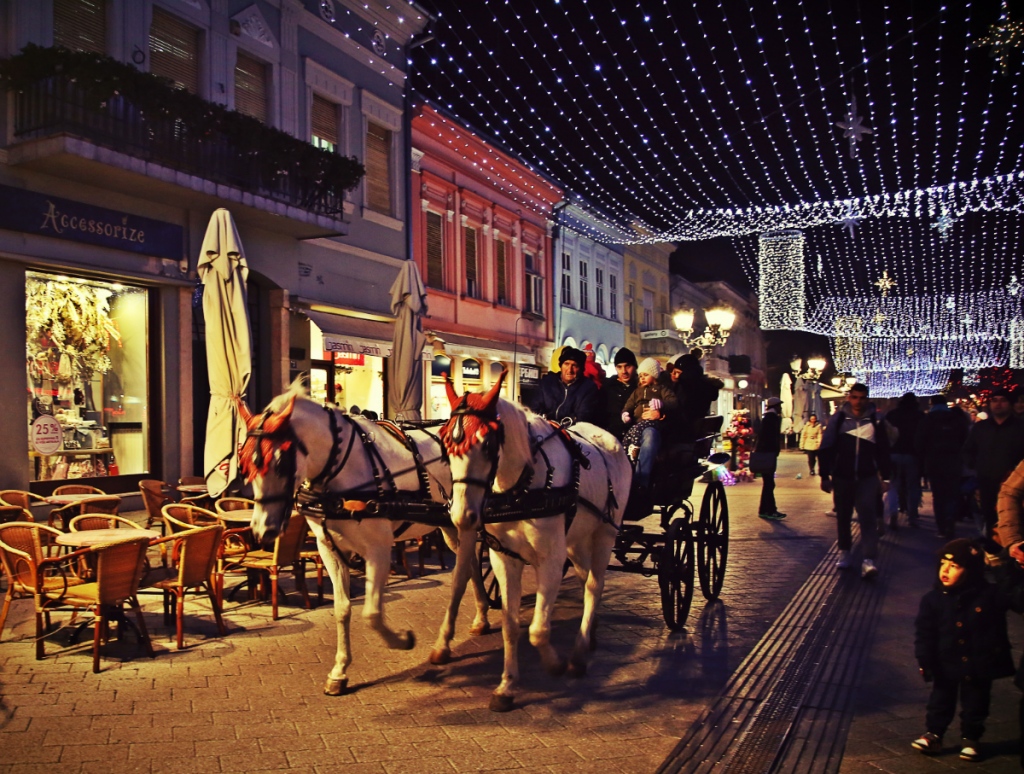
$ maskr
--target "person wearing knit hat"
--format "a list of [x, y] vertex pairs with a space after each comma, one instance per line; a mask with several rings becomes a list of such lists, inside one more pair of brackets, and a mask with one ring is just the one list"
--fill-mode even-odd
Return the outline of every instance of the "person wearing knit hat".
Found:
[[665, 419], [678, 409], [678, 404], [674, 391], [656, 381], [662, 369], [660, 364], [655, 358], [645, 358], [637, 370], [639, 384], [624, 406], [621, 415], [622, 423], [629, 426], [623, 438], [623, 444], [635, 466], [635, 479], [641, 490], [649, 487], [654, 462], [662, 442], [662, 427]]
[[637, 374], [637, 360], [635, 354], [626, 347], [622, 347], [615, 353], [614, 360], [616, 379], [606, 381], [601, 391], [604, 402], [602, 417], [602, 426], [621, 441], [627, 429], [621, 417], [625, 404], [639, 384]]
[[635, 369], [637, 368], [638, 362], [634, 353], [630, 349], [623, 347], [617, 351], [613, 362], [615, 366], [625, 363], [630, 365]]
[[960, 538], [947, 543], [939, 552], [938, 578], [933, 589], [922, 597], [915, 625], [915, 654], [922, 678], [933, 685], [926, 712], [926, 732], [912, 742], [913, 748], [931, 756], [942, 751], [942, 737], [954, 718], [959, 694], [961, 727], [960, 759], [968, 761], [981, 760], [979, 741], [985, 730], [985, 721], [989, 713], [991, 687], [994, 679], [1014, 675], [1014, 669], [1005, 615], [1009, 609], [1020, 611], [1024, 605], [1024, 588], [1011, 574], [1020, 572], [1013, 561], [1005, 567], [1006, 581], [997, 586], [985, 581], [985, 551], [997, 552], [1001, 548], [992, 541], [979, 542]]
[[552, 421], [561, 421], [568, 418], [571, 422], [598, 422], [601, 414], [601, 404], [598, 388], [592, 380], [582, 377], [586, 363], [586, 354], [575, 347], [565, 346], [559, 356], [559, 372], [548, 372], [541, 380], [540, 384], [527, 401], [528, 408]]

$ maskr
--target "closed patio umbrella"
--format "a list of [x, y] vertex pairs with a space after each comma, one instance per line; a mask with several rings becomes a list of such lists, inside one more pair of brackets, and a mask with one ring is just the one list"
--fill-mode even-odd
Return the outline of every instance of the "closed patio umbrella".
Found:
[[210, 495], [219, 496], [238, 475], [238, 449], [245, 439], [246, 425], [239, 415], [236, 400], [243, 398], [251, 375], [251, 339], [248, 315], [246, 282], [248, 270], [241, 242], [229, 210], [221, 208], [213, 212], [202, 246], [197, 270], [203, 284], [203, 307], [206, 336], [206, 350], [211, 396], [204, 449], [204, 472]]
[[422, 328], [422, 317], [426, 312], [426, 292], [414, 260], [406, 260], [391, 288], [391, 308], [396, 317], [392, 349], [388, 364], [389, 387], [388, 392], [390, 410], [393, 418], [401, 420], [420, 420], [423, 401], [423, 376], [422, 353], [427, 340]]
[[782, 375], [780, 386], [781, 414], [781, 433], [787, 434], [792, 432], [793, 422], [793, 396], [792, 379], [788, 373]]

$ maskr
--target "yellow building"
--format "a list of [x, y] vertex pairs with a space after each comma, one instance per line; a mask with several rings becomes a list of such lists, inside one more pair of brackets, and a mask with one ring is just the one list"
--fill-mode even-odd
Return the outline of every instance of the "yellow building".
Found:
[[677, 247], [673, 242], [627, 245], [624, 255], [624, 307], [625, 345], [640, 357], [648, 356], [664, 356], [668, 353], [664, 348], [667, 331], [673, 330], [669, 306], [670, 285], [669, 280], [669, 257]]

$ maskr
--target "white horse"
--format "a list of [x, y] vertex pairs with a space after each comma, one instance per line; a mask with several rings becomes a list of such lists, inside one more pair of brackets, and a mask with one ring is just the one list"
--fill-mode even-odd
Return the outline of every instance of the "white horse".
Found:
[[[486, 525], [486, 530], [500, 542], [500, 549], [490, 551], [490, 559], [503, 596], [504, 669], [501, 682], [491, 699], [490, 708], [495, 711], [511, 710], [519, 677], [518, 664], [519, 615], [524, 562], [535, 567], [538, 587], [530, 637], [549, 673], [561, 674], [567, 667], [550, 643], [551, 613], [561, 582], [566, 556], [571, 560], [584, 589], [584, 611], [569, 664], [570, 675], [585, 675], [597, 609], [603, 592], [606, 572], [631, 485], [632, 468], [617, 439], [592, 424], [580, 423], [571, 430], [589, 465], [579, 471], [578, 511], [566, 532], [566, 514]], [[450, 516], [463, 537], [480, 530], [489, 495], [513, 490], [525, 480], [524, 471], [531, 471], [530, 490], [571, 487], [574, 471], [573, 454], [560, 437], [561, 431], [543, 418], [497, 396], [505, 373], [486, 395], [468, 394], [460, 398], [448, 381], [447, 390], [454, 414], [440, 431], [450, 457], [453, 488]]]
[[[365, 559], [366, 581], [363, 617], [392, 649], [411, 649], [416, 642], [413, 632], [396, 633], [384, 622], [382, 594], [390, 571], [392, 546], [397, 541], [423, 536], [439, 525], [413, 523], [396, 535], [395, 530], [401, 523], [373, 515], [373, 503], [395, 495], [423, 499], [421, 471], [425, 471], [430, 501], [443, 507], [451, 490], [451, 474], [437, 438], [425, 431], [409, 431], [420, 459], [391, 433], [367, 419], [326, 408], [306, 398], [297, 383], [284, 394], [275, 398], [263, 413], [255, 416], [241, 407], [250, 434], [240, 454], [243, 473], [253, 483], [256, 505], [251, 525], [257, 541], [271, 541], [287, 527], [300, 485], [310, 481], [313, 496], [336, 505], [323, 517], [307, 516], [334, 589], [334, 607], [338, 631], [336, 659], [325, 685], [326, 695], [341, 695], [347, 689], [347, 669], [351, 663], [349, 571], [339, 552], [350, 549]], [[447, 543], [458, 553], [449, 604], [431, 659], [440, 664], [447, 660], [454, 632], [456, 616], [468, 581], [473, 579], [477, 611], [470, 634], [489, 632], [487, 599], [480, 578], [475, 537], [461, 541], [449, 522], [441, 527]], [[334, 518], [342, 504], [349, 517]]]

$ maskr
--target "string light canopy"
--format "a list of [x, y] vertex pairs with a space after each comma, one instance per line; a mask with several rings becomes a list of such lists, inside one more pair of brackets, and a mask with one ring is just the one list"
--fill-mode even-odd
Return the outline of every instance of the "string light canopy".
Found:
[[948, 386], [951, 374], [949, 370], [934, 370], [936, 371], [854, 372], [854, 376], [858, 381], [867, 385], [871, 398], [897, 398], [911, 391], [920, 397], [944, 393]]

